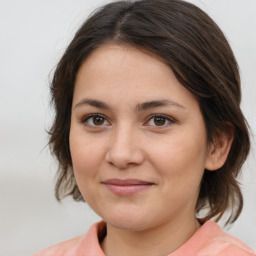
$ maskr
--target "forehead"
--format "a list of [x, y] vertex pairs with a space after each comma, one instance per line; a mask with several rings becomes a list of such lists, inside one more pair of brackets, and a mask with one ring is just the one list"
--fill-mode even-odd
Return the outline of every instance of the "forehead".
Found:
[[[85, 69], [87, 70], [87, 74], [89, 73], [94, 74], [92, 71], [98, 72], [102, 74], [109, 72], [113, 73], [114, 71], [119, 72], [125, 71], [126, 75], [129, 72], [150, 70], [152, 72], [161, 70], [171, 72], [170, 68], [165, 64], [163, 59], [156, 55], [143, 48], [139, 48], [124, 44], [106, 43], [92, 51], [82, 64], [79, 70], [77, 75], [82, 72], [86, 73]], [[129, 78], [132, 79], [132, 77]]]
[[169, 66], [164, 63], [161, 58], [145, 50], [125, 45], [109, 44], [105, 44], [92, 52], [85, 60], [78, 71], [75, 84], [75, 88], [74, 99], [91, 96], [96, 95], [102, 99], [107, 98], [116, 101], [115, 97], [123, 98], [123, 100], [128, 99], [131, 101], [137, 101], [141, 100], [145, 101], [163, 98], [178, 101], [183, 105], [182, 102], [197, 101], [194, 95], [189, 92], [184, 86], [182, 86], [173, 73]]

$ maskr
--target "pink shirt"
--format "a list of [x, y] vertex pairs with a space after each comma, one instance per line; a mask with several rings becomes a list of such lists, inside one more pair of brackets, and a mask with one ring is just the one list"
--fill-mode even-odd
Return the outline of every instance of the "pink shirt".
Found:
[[[174, 252], [168, 255], [169, 256], [233, 256], [256, 256], [256, 253], [238, 239], [222, 231], [218, 224], [210, 220], [201, 226], [201, 228], [184, 244]], [[93, 225], [86, 234], [52, 246], [40, 252], [33, 255], [34, 256], [105, 256], [105, 255], [100, 246], [99, 240], [100, 240], [105, 236], [106, 230], [105, 222], [101, 221]]]

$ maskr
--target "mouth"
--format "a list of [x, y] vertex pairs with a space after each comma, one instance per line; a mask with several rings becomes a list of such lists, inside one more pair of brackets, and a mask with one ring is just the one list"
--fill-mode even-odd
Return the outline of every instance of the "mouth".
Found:
[[108, 179], [110, 180], [103, 181], [102, 184], [104, 184], [108, 190], [115, 194], [125, 196], [132, 195], [147, 189], [151, 188], [154, 184], [155, 183], [140, 180], [134, 179], [124, 179], [126, 180], [118, 179]]

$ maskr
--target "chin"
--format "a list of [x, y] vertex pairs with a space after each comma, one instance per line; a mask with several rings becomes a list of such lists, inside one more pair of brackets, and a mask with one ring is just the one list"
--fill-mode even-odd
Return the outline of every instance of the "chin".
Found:
[[135, 231], [142, 231], [146, 229], [146, 227], [145, 223], [141, 224], [143, 223], [137, 223], [133, 221], [129, 220], [125, 221], [112, 221], [110, 222], [106, 221], [106, 223], [114, 227], [115, 228], [124, 230]]
[[114, 227], [115, 228], [126, 230], [135, 231], [142, 231], [152, 226], [152, 221], [148, 221], [145, 217], [146, 216], [139, 216], [135, 214], [131, 214], [127, 213], [126, 214], [122, 214], [122, 216], [119, 215], [119, 216], [113, 214], [111, 217], [105, 216], [102, 217], [106, 217], [102, 219], [108, 224]]

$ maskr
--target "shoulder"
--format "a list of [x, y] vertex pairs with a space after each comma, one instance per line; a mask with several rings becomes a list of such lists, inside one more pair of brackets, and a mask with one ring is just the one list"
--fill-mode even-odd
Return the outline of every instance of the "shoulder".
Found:
[[99, 239], [104, 233], [105, 227], [105, 223], [102, 221], [92, 225], [88, 232], [85, 234], [63, 242], [53, 245], [48, 248], [41, 251], [35, 254], [32, 255], [35, 256], [70, 256], [70, 255], [74, 256], [78, 256], [95, 255], [104, 256], [100, 246]]
[[[185, 253], [189, 251], [194, 253], [189, 255], [197, 256], [195, 255], [206, 256], [256, 256], [256, 253], [241, 241], [235, 237], [225, 232], [220, 228], [218, 224], [212, 221], [208, 221], [202, 225], [202, 226], [187, 243], [183, 246], [177, 252]], [[182, 254], [177, 253], [177, 256]]]
[[[206, 245], [200, 251], [200, 255], [223, 256], [256, 256], [256, 253], [240, 240], [233, 236], [223, 231], [217, 224], [213, 222], [214, 223], [210, 225], [210, 227], [205, 230], [209, 232], [210, 232], [210, 239], [208, 243], [206, 240]], [[216, 225], [216, 229], [211, 235], [211, 226]]]
[[[78, 246], [80, 241], [83, 240], [83, 236], [81, 236], [53, 245], [48, 248], [41, 251], [35, 254], [32, 255], [35, 256], [52, 256], [56, 255], [60, 256], [71, 255], [70, 253], [75, 250]], [[59, 252], [58, 253], [58, 254], [55, 253]]]

